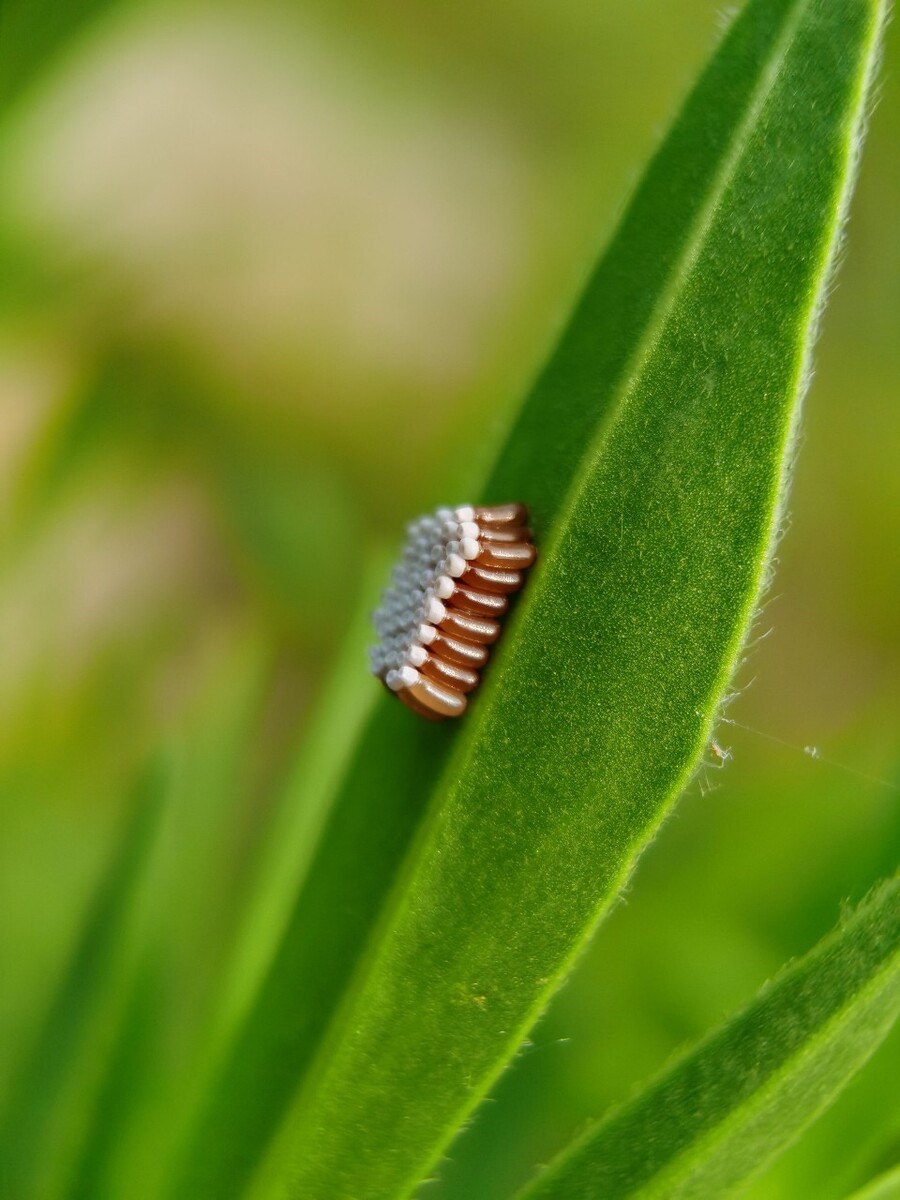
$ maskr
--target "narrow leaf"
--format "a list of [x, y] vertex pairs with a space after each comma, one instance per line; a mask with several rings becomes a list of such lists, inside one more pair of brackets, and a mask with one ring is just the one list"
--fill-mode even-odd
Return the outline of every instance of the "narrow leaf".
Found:
[[0, 1129], [0, 1193], [20, 1199], [41, 1193], [41, 1178], [58, 1164], [68, 1121], [84, 1101], [80, 1092], [85, 1076], [92, 1075], [97, 1037], [104, 1038], [103, 1028], [115, 1007], [119, 964], [129, 951], [127, 944], [137, 897], [158, 825], [169, 774], [157, 761], [142, 775], [130, 819], [88, 912], [77, 947], [58, 988], [35, 1043], [24, 1058], [11, 1091]]
[[723, 1196], [761, 1169], [797, 1138], [850, 1080], [889, 1031], [900, 1010], [900, 876], [886, 886], [803, 959], [790, 966], [743, 1011], [670, 1068], [633, 1101], [595, 1125], [522, 1194], [522, 1200], [608, 1200]]
[[370, 637], [370, 611], [386, 565], [381, 554], [362, 572], [363, 582], [358, 600], [329, 679], [306, 726], [305, 737], [274, 810], [261, 846], [221, 987], [216, 1040], [226, 1042], [238, 1027], [266, 974], [289, 921], [294, 899], [307, 872], [349, 756], [378, 694], [359, 686], [359, 665]]
[[177, 1154], [166, 1196], [191, 1198], [239, 1196], [326, 1027], [336, 996], [347, 979], [422, 814], [422, 801], [448, 748], [450, 729], [425, 725], [398, 759], [398, 744], [411, 730], [404, 711], [395, 703], [382, 704], [365, 671], [365, 648], [371, 636], [370, 613], [386, 566], [378, 554], [366, 570], [360, 597], [329, 682], [312, 717], [258, 861], [244, 913], [222, 981], [222, 993], [209, 1037], [219, 1073], [211, 1081], [204, 1077], [207, 1098]]
[[[220, 976], [220, 993], [210, 1017], [193, 1083], [199, 1094], [192, 1107], [185, 1144], [175, 1150], [176, 1185], [195, 1195], [221, 1169], [229, 1176], [220, 1186], [238, 1189], [248, 1131], [273, 1118], [269, 1104], [292, 1079], [277, 1062], [273, 1076], [261, 1081], [256, 1076], [259, 1061], [271, 1066], [275, 1059], [275, 1039], [283, 1038], [282, 1055], [292, 1067], [290, 1029], [293, 1009], [301, 1013], [294, 1036], [304, 1037], [303, 1004], [291, 1006], [291, 997], [265, 986], [270, 967], [277, 954], [282, 965], [300, 939], [306, 946], [315, 923], [307, 908], [292, 920], [294, 901], [314, 862], [313, 854], [354, 745], [376, 698], [369, 687], [360, 687], [359, 667], [369, 636], [369, 614], [385, 564], [378, 554], [364, 572], [359, 599], [333, 672], [308, 723], [304, 741], [292, 765], [258, 853], [228, 959]], [[318, 924], [332, 910], [335, 886], [339, 888], [347, 868], [343, 864], [336, 878], [321, 869], [328, 855], [320, 855], [312, 885], [313, 903], [322, 905]], [[240, 1102], [248, 1087], [261, 1088], [253, 1106]], [[328, 1008], [323, 1008], [314, 1018], [324, 1022]], [[228, 1142], [220, 1142], [222, 1128], [228, 1128]], [[279, 980], [286, 974], [283, 964], [276, 973]]]
[[78, 35], [96, 18], [112, 7], [111, 0], [56, 0], [52, 3], [29, 0], [5, 0], [0, 7], [0, 109], [14, 102], [27, 88], [47, 65], [64, 49], [69, 41]]
[[853, 1194], [848, 1200], [900, 1200], [900, 1164], [893, 1169], [879, 1176], [864, 1187]]
[[67, 1200], [114, 1200], [116, 1189], [110, 1178], [110, 1163], [115, 1160], [117, 1146], [127, 1138], [129, 1126], [135, 1118], [136, 1102], [143, 1098], [145, 1078], [153, 1073], [149, 1068], [149, 1056], [159, 1050], [158, 1010], [162, 1003], [158, 961], [148, 959], [135, 975], [128, 1000], [121, 1017], [101, 1084], [94, 1099], [86, 1136], [78, 1154], [70, 1180], [63, 1193]]
[[881, 7], [875, 0], [752, 0], [725, 39], [653, 163], [557, 350], [514, 427], [483, 497], [530, 503], [541, 557], [478, 695], [458, 730], [426, 727], [385, 697], [365, 731], [288, 930], [173, 1195], [222, 1199], [239, 1194], [279, 1123], [282, 1131], [262, 1168], [257, 1191], [313, 1198], [405, 1196], [425, 1174], [517, 1048], [679, 794], [705, 745], [754, 611], [779, 513], [798, 398], [808, 373], [807, 348], [847, 198]]
[[131, 1013], [123, 1016], [120, 1030], [103, 1063], [104, 1075], [90, 1106], [80, 1169], [100, 1195], [125, 1196], [132, 1200], [158, 1196], [161, 1175], [167, 1169], [171, 1147], [195, 1107], [220, 999], [220, 978], [232, 944], [237, 906], [236, 871], [238, 836], [246, 838], [245, 793], [248, 783], [248, 750], [258, 737], [264, 701], [271, 677], [271, 650], [266, 642], [247, 637], [237, 639], [219, 659], [198, 700], [196, 715], [186, 716], [170, 746], [176, 768], [170, 800], [147, 874], [145, 922], [131, 940], [137, 959], [132, 975]]
[[436, 762], [445, 751], [448, 731], [433, 725], [397, 758], [407, 715], [397, 704], [382, 707], [364, 730], [359, 748], [266, 977], [181, 1157], [167, 1197], [220, 1200], [242, 1195], [246, 1181], [295, 1090], [298, 1077], [326, 1029], [335, 997], [349, 976], [400, 859], [409, 845]]
[[[685, 783], [705, 743], [752, 617], [778, 512], [797, 399], [807, 372], [806, 349], [846, 199], [880, 10], [872, 0], [754, 0], [736, 22], [650, 176], [559, 352], [528, 406], [487, 492], [492, 499], [520, 498], [532, 502], [543, 558], [438, 787], [429, 820], [310, 1084], [286, 1126], [283, 1144], [295, 1163], [288, 1192], [296, 1197], [408, 1195], [509, 1060]], [[686, 191], [685, 218], [674, 230], [661, 211]], [[639, 229], [646, 247], [634, 264], [621, 248], [636, 242]], [[641, 271], [648, 259], [668, 261], [669, 269]]]

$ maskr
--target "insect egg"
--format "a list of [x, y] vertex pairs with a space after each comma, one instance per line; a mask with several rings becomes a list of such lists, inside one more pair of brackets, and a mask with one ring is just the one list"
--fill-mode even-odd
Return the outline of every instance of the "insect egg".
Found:
[[458, 716], [466, 709], [468, 695], [477, 687], [491, 647], [503, 631], [499, 621], [508, 607], [508, 595], [520, 589], [536, 555], [525, 506], [517, 503], [495, 506], [440, 508], [407, 524], [405, 546], [373, 620], [379, 640], [369, 653], [373, 672], [409, 709], [433, 721]]

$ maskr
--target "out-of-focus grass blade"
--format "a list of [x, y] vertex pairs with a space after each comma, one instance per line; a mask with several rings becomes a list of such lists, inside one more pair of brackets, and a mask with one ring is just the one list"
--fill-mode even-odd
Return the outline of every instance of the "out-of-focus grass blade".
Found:
[[168, 767], [162, 757], [147, 768], [140, 780], [129, 822], [87, 914], [77, 948], [54, 997], [35, 1044], [21, 1063], [0, 1128], [0, 1193], [21, 1200], [43, 1193], [46, 1179], [52, 1177], [66, 1157], [83, 1115], [84, 1100], [108, 1034], [108, 1026], [120, 1007], [119, 990], [126, 960], [130, 957], [136, 907], [150, 850], [155, 840], [169, 779]]
[[79, 34], [92, 20], [113, 7], [114, 0], [5, 0], [0, 7], [0, 112], [18, 98], [69, 40]]
[[135, 1103], [143, 1096], [145, 1076], [152, 1074], [149, 1065], [151, 1055], [158, 1050], [159, 1010], [162, 1000], [158, 959], [152, 958], [136, 973], [128, 1002], [124, 1010], [103, 1078], [92, 1107], [87, 1134], [64, 1194], [70, 1200], [115, 1200], [119, 1193], [115, 1182], [110, 1176], [110, 1164], [115, 1161], [117, 1145], [127, 1134], [128, 1127], [134, 1116]]
[[222, 431], [214, 443], [209, 437], [212, 419], [201, 422], [196, 452], [205, 452], [220, 508], [226, 517], [236, 557], [298, 641], [313, 651], [332, 641], [339, 621], [348, 620], [347, 604], [360, 577], [359, 562], [361, 544], [352, 502], [336, 470], [312, 455], [298, 453], [296, 447], [280, 448], [272, 436], [254, 443], [237, 428], [221, 421]]
[[898, 1166], [881, 1175], [859, 1190], [853, 1193], [847, 1200], [900, 1200], [900, 1164]]
[[[292, 912], [349, 757], [378, 694], [360, 667], [370, 635], [370, 611], [385, 562], [377, 554], [363, 573], [359, 598], [332, 673], [305, 729], [302, 745], [290, 769], [253, 864], [229, 954], [221, 972], [218, 992], [203, 1039], [197, 1078], [193, 1082], [198, 1092], [190, 1115], [200, 1127], [188, 1139], [190, 1152], [177, 1154], [179, 1163], [186, 1158], [188, 1171], [202, 1171], [203, 1152], [197, 1148], [212, 1115], [204, 1110], [202, 1093], [222, 1069], [235, 1038], [247, 1038], [240, 1030], [255, 1001], [292, 919]], [[255, 1035], [262, 1036], [268, 1013], [263, 1004], [249, 1024]], [[215, 1111], [222, 1094], [230, 1100], [229, 1075], [210, 1101]], [[216, 1147], [217, 1162], [223, 1149]]]
[[227, 1041], [243, 1020], [274, 956], [283, 935], [348, 760], [378, 694], [360, 669], [371, 635], [371, 608], [386, 566], [385, 557], [379, 553], [363, 572], [359, 599], [326, 686], [305, 729], [302, 744], [264, 836], [221, 987], [217, 1040]]
[[850, 1080], [886, 1035], [900, 1011], [900, 881], [899, 877], [882, 888], [805, 957], [787, 968], [744, 1010], [671, 1067], [635, 1099], [594, 1126], [521, 1194], [522, 1200], [609, 1200], [724, 1196], [761, 1169], [799, 1136]]
[[366, 725], [328, 825], [296, 900], [273, 960], [182, 1157], [168, 1195], [187, 1198], [240, 1196], [259, 1154], [267, 1142], [328, 1023], [337, 990], [349, 977], [395, 869], [422, 814], [422, 797], [432, 780], [433, 769], [447, 748], [447, 730], [431, 725], [398, 760], [395, 749], [404, 732], [405, 712], [395, 703], [379, 707], [375, 718]]
[[[110, 1196], [141, 1200], [158, 1195], [159, 1177], [194, 1102], [209, 1028], [219, 1007], [219, 980], [228, 957], [239, 908], [241, 871], [246, 852], [241, 844], [251, 833], [248, 790], [254, 778], [253, 746], [259, 735], [267, 688], [271, 681], [271, 650], [265, 642], [250, 635], [230, 643], [172, 744], [178, 770], [148, 880], [148, 910], [135, 989], [149, 988], [153, 995], [132, 997], [133, 1022], [142, 1024], [146, 1052], [140, 1063], [134, 1063], [134, 1039], [126, 1019], [107, 1060], [73, 1187], [92, 1180]], [[106, 1095], [120, 1091], [121, 1103], [107, 1103]], [[117, 1080], [128, 1079], [127, 1096]], [[261, 802], [254, 787], [253, 804]]]
[[408, 1195], [508, 1061], [687, 781], [710, 732], [754, 611], [779, 513], [797, 405], [808, 371], [808, 346], [846, 202], [881, 10], [876, 0], [753, 0], [733, 25], [656, 158], [547, 370], [513, 429], [483, 498], [530, 502], [542, 557], [461, 729], [429, 728], [386, 699], [365, 731], [283, 942], [172, 1195], [180, 1198], [237, 1196], [280, 1122], [281, 1131], [258, 1186], [309, 1199]]

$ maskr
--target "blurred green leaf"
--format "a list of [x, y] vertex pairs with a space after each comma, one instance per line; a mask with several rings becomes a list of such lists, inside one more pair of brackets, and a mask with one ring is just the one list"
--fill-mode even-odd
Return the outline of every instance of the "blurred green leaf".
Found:
[[273, 444], [254, 446], [233, 431], [230, 438], [221, 437], [212, 457], [211, 471], [239, 560], [298, 637], [315, 646], [346, 613], [346, 599], [357, 579], [361, 542], [349, 498], [336, 472], [327, 462], [278, 450]]
[[889, 1031], [900, 1010], [900, 876], [881, 889], [806, 956], [786, 969], [744, 1010], [671, 1067], [635, 1099], [591, 1128], [520, 1196], [533, 1200], [578, 1200], [700, 1196], [711, 1198], [730, 1194], [737, 1185], [760, 1170], [801, 1134], [851, 1079]]
[[[359, 687], [359, 667], [369, 635], [369, 616], [383, 561], [379, 554], [365, 572], [356, 609], [329, 680], [306, 726], [306, 737], [290, 768], [253, 860], [238, 919], [218, 985], [218, 992], [203, 1034], [203, 1047], [191, 1087], [201, 1091], [221, 1071], [223, 1058], [228, 1064], [225, 1084], [220, 1080], [211, 1111], [191, 1112], [201, 1127], [190, 1132], [187, 1172], [202, 1171], [208, 1151], [201, 1147], [208, 1128], [215, 1128], [221, 1116], [220, 1104], [229, 1110], [232, 1102], [231, 1079], [239, 1087], [241, 1070], [255, 1071], [255, 1058], [244, 1068], [240, 1048], [247, 1039], [241, 1027], [252, 1010], [250, 1052], [256, 1053], [269, 1028], [279, 1038], [290, 1023], [290, 1014], [282, 1007], [267, 1025], [268, 1009], [257, 999], [275, 955], [290, 953], [291, 939], [283, 937], [292, 917], [294, 898], [315, 861], [321, 886], [340, 889], [343, 875], [322, 877], [321, 857], [312, 858], [347, 761], [376, 697], [369, 688]], [[247, 1109], [244, 1120], [258, 1120], [258, 1109]], [[304, 924], [304, 946], [313, 922], [308, 918]], [[279, 989], [273, 999], [283, 1005], [287, 999]], [[228, 1149], [217, 1147], [215, 1161]]]
[[87, 914], [77, 948], [54, 997], [35, 1044], [25, 1056], [9, 1095], [0, 1128], [0, 1179], [2, 1195], [19, 1199], [42, 1194], [48, 1177], [59, 1171], [66, 1158], [66, 1147], [80, 1135], [71, 1133], [72, 1122], [80, 1121], [110, 1024], [116, 1024], [125, 961], [133, 954], [132, 942], [138, 896], [145, 877], [148, 857], [156, 839], [164, 799], [169, 787], [169, 771], [161, 759], [148, 766], [139, 782], [129, 821]]
[[[246, 811], [250, 785], [255, 805], [262, 798], [253, 755], [260, 741], [261, 712], [271, 674], [272, 650], [256, 637], [244, 635], [219, 648], [214, 669], [167, 746], [165, 802], [135, 899], [116, 891], [109, 902], [108, 967], [98, 979], [90, 1005], [69, 988], [53, 1010], [79, 1027], [78, 1044], [56, 1064], [59, 1037], [43, 1039], [60, 1079], [57, 1102], [40, 1081], [42, 1068], [35, 1055], [22, 1065], [18, 1092], [42, 1108], [39, 1144], [15, 1174], [22, 1188], [7, 1193], [19, 1197], [45, 1196], [138, 1198], [154, 1195], [171, 1146], [196, 1100], [196, 1083], [208, 1044], [207, 1031], [220, 1006], [219, 979], [231, 945], [242, 890], [237, 886], [256, 814]], [[21, 1145], [22, 1119], [9, 1126], [9, 1139]]]
[[122, 1014], [103, 1077], [89, 1115], [88, 1130], [64, 1194], [70, 1200], [115, 1200], [117, 1192], [109, 1173], [118, 1145], [127, 1135], [129, 1125], [134, 1119], [136, 1103], [143, 1096], [145, 1079], [153, 1074], [149, 1059], [159, 1048], [158, 1013], [162, 997], [161, 992], [159, 962], [155, 960], [146, 962], [135, 975], [127, 1005]]
[[[407, 712], [396, 703], [384, 706], [364, 728], [346, 778], [333, 805], [333, 811], [262, 986], [208, 1098], [208, 1102], [183, 1155], [169, 1196], [225, 1198], [242, 1194], [248, 1176], [296, 1086], [298, 1073], [306, 1066], [329, 1021], [336, 993], [349, 977], [392, 876], [422, 815], [422, 797], [432, 783], [434, 766], [446, 747], [446, 730], [432, 725], [398, 758], [397, 747], [408, 728]], [[309, 791], [303, 801], [316, 803]]]
[[900, 1200], [900, 1166], [897, 1167], [880, 1176], [864, 1187], [853, 1194], [848, 1200]]
[[[106, 1061], [104, 1079], [97, 1096], [74, 1187], [94, 1186], [100, 1195], [127, 1196], [132, 1200], [156, 1195], [169, 1152], [195, 1103], [209, 1046], [210, 1029], [220, 1006], [220, 981], [239, 919], [241, 866], [253, 833], [247, 793], [252, 785], [254, 804], [262, 799], [252, 770], [254, 745], [260, 738], [261, 713], [271, 674], [272, 654], [268, 643], [248, 635], [227, 646], [205, 686], [196, 707], [172, 741], [177, 771], [148, 879], [148, 918], [143, 938], [135, 943], [140, 956], [130, 1007]], [[122, 1093], [121, 1101], [114, 1105], [106, 1097]]]
[[225, 1042], [241, 1024], [275, 954], [290, 919], [293, 903], [309, 867], [342, 776], [361, 730], [377, 698], [377, 692], [359, 686], [360, 667], [370, 636], [370, 613], [385, 566], [384, 555], [375, 555], [362, 575], [363, 581], [355, 610], [326, 684], [305, 727], [305, 737], [266, 827], [242, 909], [224, 977], [220, 984], [218, 1037]]
[[56, 55], [95, 18], [113, 7], [113, 0], [56, 0], [52, 3], [29, 0], [5, 0], [0, 9], [0, 109], [14, 102], [40, 74]]
[[[484, 493], [491, 500], [523, 499], [531, 505], [542, 558], [461, 731], [426, 727], [386, 699], [369, 724], [274, 965], [220, 1082], [174, 1195], [222, 1199], [240, 1192], [293, 1097], [293, 1107], [260, 1178], [301, 1197], [405, 1196], [424, 1175], [515, 1051], [674, 802], [706, 743], [753, 614], [778, 520], [798, 397], [806, 381], [808, 346], [847, 197], [881, 9], [873, 0], [754, 0], [733, 26], [651, 167], [556, 353], [525, 407]], [[296, 1086], [325, 1038], [305, 1089]]]

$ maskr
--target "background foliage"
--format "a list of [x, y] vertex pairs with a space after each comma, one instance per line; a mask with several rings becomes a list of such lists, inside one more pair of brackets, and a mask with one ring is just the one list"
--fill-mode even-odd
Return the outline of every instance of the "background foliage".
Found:
[[[13, 1088], [123, 823], [135, 773], [163, 740], [178, 803], [150, 877], [179, 921], [139, 969], [149, 1012], [122, 990], [104, 1027], [162, 1066], [196, 1046], [208, 989], [234, 947], [233, 930], [272, 811], [284, 812], [289, 838], [273, 838], [270, 867], [289, 881], [298, 864], [279, 862], [278, 845], [311, 837], [314, 812], [292, 827], [286, 798], [309, 774], [328, 779], [340, 746], [296, 762], [297, 746], [360, 588], [372, 590], [369, 561], [411, 511], [446, 498], [440, 472], [462, 455], [475, 477], [503, 431], [505, 413], [541, 359], [596, 248], [598, 210], [611, 221], [677, 100], [705, 56], [717, 19], [709, 3], [518, 4], [491, 10], [465, 0], [453, 5], [145, 6], [110, 12], [22, 82], [3, 120], [0, 148], [0, 441], [3, 539], [0, 563], [0, 912], [0, 1028], [2, 1089]], [[727, 766], [714, 755], [534, 1039], [445, 1165], [433, 1196], [495, 1197], [519, 1183], [585, 1119], [601, 1112], [832, 926], [840, 904], [892, 870], [898, 858], [898, 567], [897, 380], [900, 253], [893, 223], [900, 198], [900, 89], [889, 73], [873, 122], [843, 269], [826, 321], [778, 579], [730, 714]], [[898, 1158], [900, 1117], [888, 1098], [900, 1063], [896, 1033], [826, 1118], [751, 1189], [755, 1197], [839, 1196]], [[122, 1114], [121, 1154], [151, 1177], [161, 1107], [124, 1080], [107, 1082], [136, 1107]], [[93, 1172], [92, 1147], [83, 1161], [65, 1164], [88, 1196], [102, 1193]], [[370, 683], [362, 674], [353, 703], [364, 709]]]

